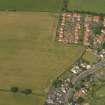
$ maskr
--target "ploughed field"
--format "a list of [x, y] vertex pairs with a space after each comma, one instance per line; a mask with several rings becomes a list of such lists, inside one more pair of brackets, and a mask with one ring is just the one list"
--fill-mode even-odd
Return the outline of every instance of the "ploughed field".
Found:
[[68, 6], [69, 10], [73, 11], [72, 10], [86, 11], [100, 13], [105, 13], [105, 0], [69, 0], [69, 2]]
[[69, 67], [81, 54], [82, 52], [82, 47], [74, 45], [68, 45], [58, 44], [55, 40], [56, 24], [57, 26], [58, 15], [54, 13], [30, 12], [0, 12], [0, 89], [4, 89], [8, 90], [13, 86], [17, 86], [21, 88], [21, 89], [28, 88], [32, 89], [35, 94], [33, 95], [24, 95], [19, 93], [15, 94], [13, 94], [9, 92], [4, 92], [0, 91], [0, 105], [43, 105], [45, 98], [45, 96], [48, 90], [51, 85], [52, 80], [53, 80]]

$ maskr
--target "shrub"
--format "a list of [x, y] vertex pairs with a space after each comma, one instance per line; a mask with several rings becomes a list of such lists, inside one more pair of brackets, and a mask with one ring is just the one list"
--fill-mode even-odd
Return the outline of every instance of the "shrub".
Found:
[[103, 49], [105, 49], [105, 41], [102, 46]]
[[26, 90], [22, 90], [21, 92], [27, 95], [32, 94], [32, 90], [30, 89], [24, 89]]
[[59, 88], [61, 86], [62, 82], [62, 80], [57, 79], [57, 80], [53, 82], [53, 86], [56, 88]]
[[19, 89], [18, 87], [11, 87], [11, 92], [16, 93], [20, 90]]
[[79, 104], [83, 103], [84, 102], [84, 98], [83, 97], [79, 97], [77, 101]]

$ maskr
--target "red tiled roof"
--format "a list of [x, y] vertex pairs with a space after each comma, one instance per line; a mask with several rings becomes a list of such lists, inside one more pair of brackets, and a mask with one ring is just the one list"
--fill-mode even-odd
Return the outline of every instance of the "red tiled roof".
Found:
[[83, 94], [82, 90], [77, 91], [74, 95], [74, 96], [79, 97], [83, 96]]
[[102, 42], [105, 41], [105, 35], [98, 35], [96, 38], [97, 43], [98, 42]]
[[100, 16], [94, 16], [93, 19], [93, 21], [98, 22], [100, 20]]

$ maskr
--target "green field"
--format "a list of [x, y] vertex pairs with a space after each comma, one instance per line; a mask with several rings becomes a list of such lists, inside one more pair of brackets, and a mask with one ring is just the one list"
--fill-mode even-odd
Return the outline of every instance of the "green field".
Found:
[[[34, 92], [39, 94], [46, 95], [47, 92], [52, 80], [56, 78], [59, 75], [66, 69], [81, 55], [82, 51], [82, 47], [78, 46], [71, 46], [67, 45], [59, 44], [55, 42], [55, 34], [57, 19], [57, 14], [37, 12], [36, 13], [32, 12], [15, 12], [17, 13], [11, 12], [0, 12], [0, 79], [0, 89], [10, 89], [11, 86], [17, 86], [21, 88], [31, 88]], [[39, 96], [27, 96], [19, 94], [17, 95], [12, 94], [3, 92], [0, 91], [0, 105], [42, 105], [43, 102], [45, 97]]]
[[69, 10], [73, 10], [86, 11], [94, 12], [99, 13], [105, 13], [105, 0], [69, 0], [69, 5], [68, 6]]
[[43, 105], [44, 101], [44, 97], [33, 96], [31, 95], [28, 96], [20, 94], [13, 94], [4, 92], [0, 92], [0, 99], [1, 97], [0, 101], [0, 105]]
[[0, 0], [0, 10], [12, 10], [27, 11], [39, 11], [54, 12], [58, 12], [60, 9], [62, 4], [62, 0]]
[[[102, 75], [98, 81], [98, 79], [94, 82], [95, 86], [94, 84], [91, 88], [90, 86], [91, 91], [88, 93], [86, 97], [88, 98], [84, 101], [91, 103], [88, 105], [105, 105], [105, 79], [104, 74], [103, 77]], [[97, 73], [105, 70], [105, 68], [102, 69], [97, 72]], [[103, 73], [105, 73], [104, 71]]]
[[96, 63], [97, 62], [97, 58], [95, 54], [91, 51], [85, 51], [87, 52], [83, 55], [83, 59], [90, 63], [91, 64]]
[[85, 101], [89, 102], [89, 105], [105, 105], [105, 85], [101, 87], [100, 86], [99, 90], [97, 90], [94, 96], [90, 95], [91, 96], [87, 95], [88, 99]]

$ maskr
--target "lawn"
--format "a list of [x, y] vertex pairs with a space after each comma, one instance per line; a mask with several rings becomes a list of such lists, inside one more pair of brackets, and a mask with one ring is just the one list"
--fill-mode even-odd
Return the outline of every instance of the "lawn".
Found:
[[96, 63], [97, 59], [96, 55], [91, 51], [85, 51], [87, 52], [83, 55], [83, 59], [90, 63], [91, 64]]
[[41, 11], [54, 12], [58, 12], [60, 9], [62, 4], [62, 0], [0, 0], [0, 10], [12, 10], [27, 11]]
[[[31, 88], [34, 92], [39, 94], [46, 95], [47, 92], [52, 80], [53, 80], [65, 70], [81, 55], [82, 51], [82, 47], [80, 46], [73, 46], [60, 44], [56, 42], [55, 41], [55, 33], [58, 16], [59, 15], [51, 13], [33, 12], [0, 12], [0, 79], [0, 89], [9, 89], [13, 86], [17, 86], [21, 88], [21, 89], [26, 88]], [[2, 92], [0, 90], [0, 105], [42, 105], [43, 102], [45, 97], [39, 96], [27, 96], [19, 94], [16, 95], [8, 93]]]
[[94, 12], [99, 13], [105, 13], [105, 0], [69, 0], [69, 5], [68, 6], [69, 10], [73, 10], [86, 11]]
[[88, 93], [85, 97], [84, 99], [86, 100], [84, 101], [89, 103], [89, 105], [105, 105], [105, 68], [102, 68], [96, 72], [98, 78], [97, 79], [96, 78], [94, 82], [93, 80], [93, 84], [92, 82], [93, 85], [90, 87], [90, 91], [88, 91]]
[[[91, 105], [105, 105], [105, 86], [104, 82], [102, 83], [101, 81], [97, 80], [95, 84], [96, 84], [93, 88], [94, 92], [89, 92], [91, 93], [87, 95], [88, 99], [86, 99], [90, 104]], [[100, 78], [105, 81], [105, 79], [102, 78], [104, 77]], [[91, 94], [94, 93], [94, 95]]]
[[87, 95], [88, 99], [86, 99], [88, 103], [89, 101], [90, 105], [105, 105], [105, 85], [100, 88], [98, 89], [100, 90], [97, 90], [94, 96], [90, 95]]

